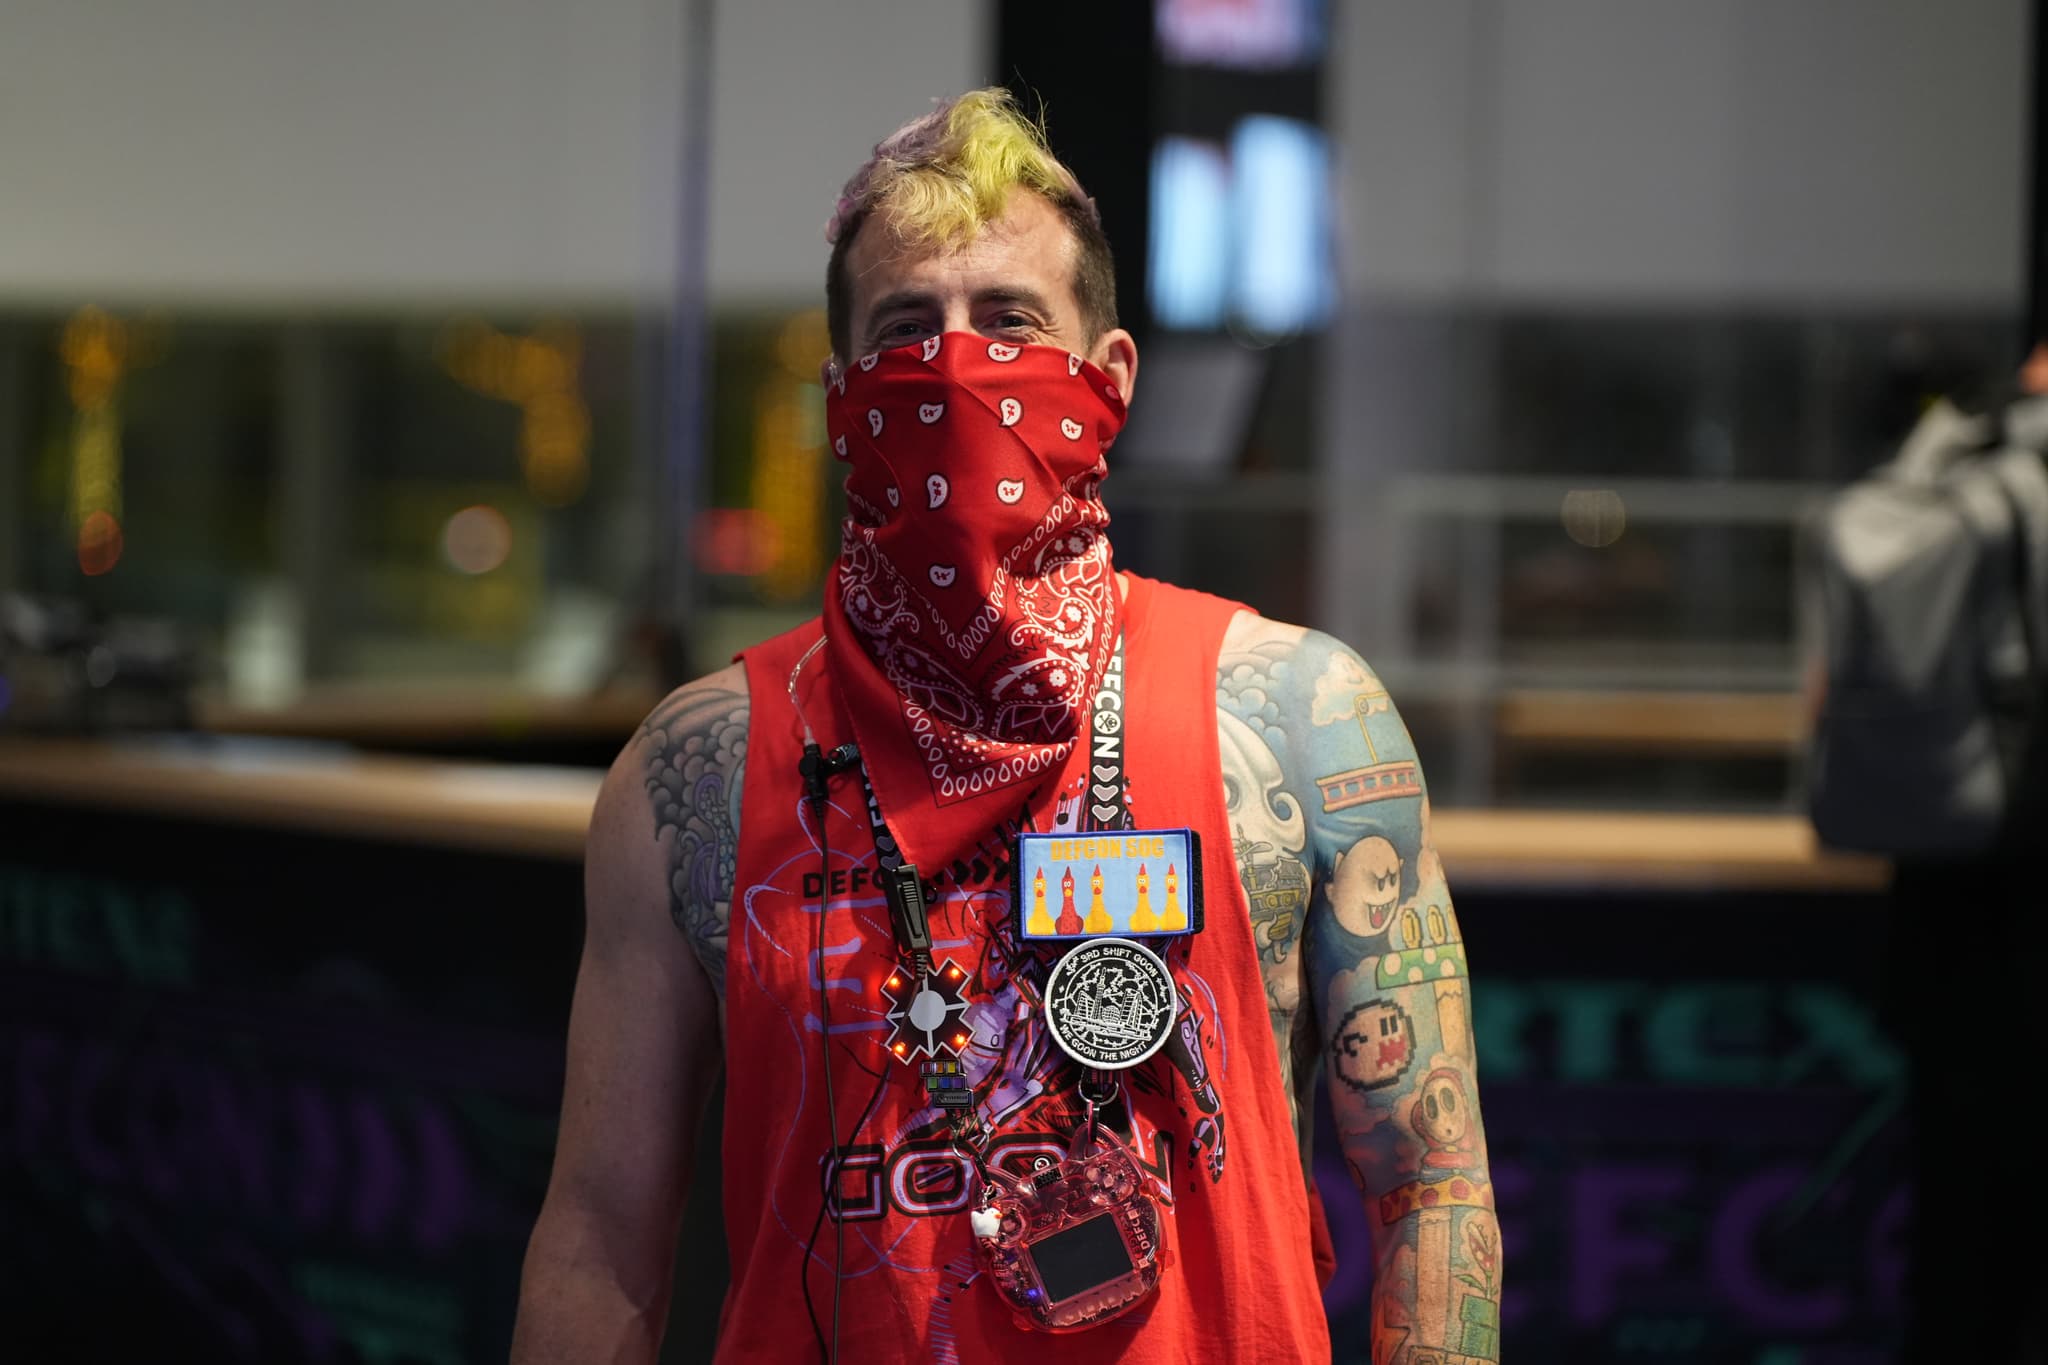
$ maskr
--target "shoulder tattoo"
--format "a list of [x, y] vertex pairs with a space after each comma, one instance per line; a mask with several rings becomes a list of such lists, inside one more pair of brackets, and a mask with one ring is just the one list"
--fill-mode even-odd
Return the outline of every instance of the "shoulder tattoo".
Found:
[[657, 838], [666, 840], [670, 911], [723, 1000], [730, 904], [735, 880], [749, 708], [744, 682], [735, 687], [721, 675], [680, 689], [655, 708], [643, 724], [639, 740]]
[[1301, 1147], [1304, 1173], [1309, 1167], [1310, 1129], [1303, 1121], [1307, 1088], [1316, 1074], [1316, 1053], [1302, 1042], [1315, 1036], [1308, 1014], [1303, 1008], [1301, 945], [1313, 892], [1312, 834], [1300, 794], [1303, 785], [1290, 732], [1297, 718], [1288, 697], [1293, 688], [1293, 657], [1305, 632], [1299, 628], [1255, 617], [1239, 617], [1228, 631], [1218, 659], [1217, 722], [1226, 814], [1262, 976], [1281, 1079]]
[[[1301, 935], [1310, 893], [1308, 834], [1288, 732], [1294, 718], [1286, 713], [1292, 657], [1304, 633], [1300, 628], [1256, 618], [1240, 618], [1227, 633], [1218, 663], [1218, 726], [1225, 801], [1236, 860], [1249, 904], [1255, 942], [1271, 976], [1271, 968], [1290, 962]], [[1291, 1011], [1293, 1001], [1274, 1003]]]

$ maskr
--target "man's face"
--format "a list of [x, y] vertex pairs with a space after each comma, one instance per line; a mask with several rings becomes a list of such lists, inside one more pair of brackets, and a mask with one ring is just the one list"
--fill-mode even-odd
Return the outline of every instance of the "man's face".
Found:
[[851, 358], [904, 345], [945, 331], [969, 332], [1013, 344], [1049, 344], [1080, 354], [1104, 370], [1129, 402], [1135, 377], [1137, 351], [1127, 331], [1113, 328], [1091, 342], [1074, 288], [1079, 244], [1052, 203], [1034, 192], [1012, 192], [1005, 213], [956, 250], [906, 248], [890, 229], [883, 214], [867, 220], [845, 258], [850, 297]]

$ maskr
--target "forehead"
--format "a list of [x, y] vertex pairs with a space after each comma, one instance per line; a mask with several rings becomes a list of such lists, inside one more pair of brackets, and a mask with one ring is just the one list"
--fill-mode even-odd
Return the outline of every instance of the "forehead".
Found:
[[1001, 288], [1027, 289], [1071, 313], [1079, 308], [1073, 290], [1079, 245], [1071, 228], [1050, 201], [1035, 192], [1012, 191], [1004, 212], [965, 243], [932, 247], [906, 246], [892, 229], [885, 209], [863, 224], [846, 257], [852, 319], [856, 331], [877, 299], [906, 290], [931, 293], [940, 297], [966, 296]]

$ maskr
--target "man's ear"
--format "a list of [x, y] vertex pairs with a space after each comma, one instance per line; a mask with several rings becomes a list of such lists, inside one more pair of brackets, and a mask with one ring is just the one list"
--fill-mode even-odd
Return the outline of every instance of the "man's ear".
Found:
[[1130, 404], [1134, 392], [1138, 365], [1138, 352], [1132, 335], [1124, 329], [1114, 328], [1103, 333], [1097, 340], [1088, 358], [1090, 362], [1105, 373], [1116, 386], [1126, 406]]

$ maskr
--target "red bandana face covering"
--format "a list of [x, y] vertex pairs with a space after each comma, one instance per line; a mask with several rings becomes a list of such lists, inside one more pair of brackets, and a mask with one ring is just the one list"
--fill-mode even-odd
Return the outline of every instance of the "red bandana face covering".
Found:
[[1107, 470], [1102, 456], [1125, 422], [1125, 404], [1105, 374], [1061, 348], [996, 342], [970, 333], [947, 333], [855, 362], [827, 391], [828, 437], [849, 467], [842, 551], [824, 598], [827, 658], [882, 810], [907, 859], [932, 874], [964, 857], [1070, 754], [1117, 641], [1121, 610], [1098, 487]]

